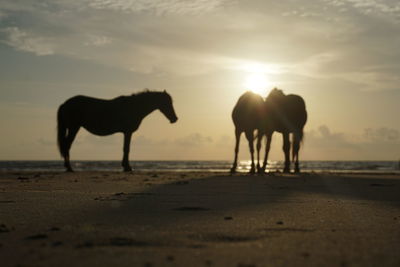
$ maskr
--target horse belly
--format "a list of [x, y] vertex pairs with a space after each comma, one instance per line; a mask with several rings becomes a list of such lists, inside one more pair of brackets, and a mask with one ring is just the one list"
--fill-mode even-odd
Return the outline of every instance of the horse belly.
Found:
[[106, 116], [95, 119], [97, 120], [88, 121], [83, 125], [82, 126], [88, 131], [93, 134], [103, 136], [110, 135], [119, 132], [134, 132], [138, 127], [140, 123], [131, 121], [124, 121], [124, 120], [112, 117], [113, 118], [107, 118], [107, 116]]
[[121, 131], [120, 122], [118, 122], [116, 118], [111, 118], [109, 117], [105, 114], [97, 114], [94, 117], [92, 113], [91, 115], [87, 117], [84, 121], [82, 125], [86, 130], [93, 134], [103, 136], [112, 134]]
[[105, 136], [113, 134], [119, 131], [115, 130], [109, 129], [100, 129], [95, 127], [91, 127], [86, 125], [87, 126], [83, 126], [87, 131], [95, 135], [101, 136]]

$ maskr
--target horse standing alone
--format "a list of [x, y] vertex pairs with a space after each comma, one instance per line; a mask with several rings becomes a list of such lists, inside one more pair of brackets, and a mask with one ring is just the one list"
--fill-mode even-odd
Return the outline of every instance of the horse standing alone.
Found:
[[58, 127], [58, 145], [60, 153], [64, 159], [64, 165], [67, 171], [72, 171], [69, 153], [72, 144], [80, 128], [83, 127], [91, 133], [97, 135], [104, 136], [120, 132], [124, 134], [122, 167], [126, 172], [132, 170], [129, 164], [129, 156], [130, 144], [132, 133], [136, 131], [144, 117], [148, 115], [156, 109], [160, 110], [171, 123], [175, 123], [178, 119], [174, 110], [171, 96], [164, 90], [163, 92], [151, 91], [146, 91], [128, 96], [121, 96], [111, 100], [104, 100], [81, 95], [70, 98], [63, 104], [59, 107], [57, 115]]
[[293, 94], [285, 95], [281, 90], [274, 88], [267, 97], [265, 101], [263, 124], [262, 128], [267, 138], [267, 141], [264, 161], [261, 170], [258, 172], [264, 172], [266, 167], [273, 132], [276, 131], [282, 133], [283, 137], [283, 150], [285, 155], [284, 172], [290, 172], [290, 149], [291, 145], [290, 138], [290, 132], [293, 136], [292, 141], [292, 159], [295, 163], [295, 172], [300, 172], [299, 163], [299, 154], [300, 144], [303, 138], [303, 129], [307, 119], [307, 113], [305, 103], [302, 97]]

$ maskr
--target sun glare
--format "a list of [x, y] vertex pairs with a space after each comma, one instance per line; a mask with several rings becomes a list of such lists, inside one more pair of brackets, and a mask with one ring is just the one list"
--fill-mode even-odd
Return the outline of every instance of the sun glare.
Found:
[[282, 73], [281, 66], [274, 64], [264, 64], [256, 62], [246, 62], [239, 65], [241, 66], [238, 68], [246, 73], [246, 75], [244, 78], [243, 85], [245, 89], [261, 95], [262, 96], [266, 96], [267, 92], [272, 85], [271, 81], [269, 79], [269, 75], [277, 74]]
[[265, 74], [263, 73], [249, 73], [245, 78], [244, 85], [247, 91], [248, 90], [253, 91], [253, 92], [261, 95], [261, 96], [265, 96], [268, 85], [269, 86], [267, 78]]

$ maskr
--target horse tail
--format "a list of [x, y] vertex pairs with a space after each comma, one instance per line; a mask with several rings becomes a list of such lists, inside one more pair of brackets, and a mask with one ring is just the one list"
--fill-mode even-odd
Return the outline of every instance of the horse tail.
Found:
[[304, 128], [300, 129], [298, 133], [299, 143], [302, 143], [303, 141], [304, 134], [303, 129]]
[[64, 105], [61, 105], [58, 110], [57, 115], [57, 140], [59, 151], [62, 157], [66, 158], [65, 157], [67, 153], [67, 139], [66, 137], [67, 133], [67, 129], [64, 118]]
[[[300, 145], [303, 141], [304, 134], [303, 129], [304, 128], [302, 128], [293, 133], [292, 148], [292, 162], [294, 162], [295, 158], [295, 150], [294, 146], [296, 145], [300, 146]], [[297, 142], [299, 143], [295, 144], [297, 140]]]
[[293, 135], [294, 139], [292, 143], [292, 160], [293, 162], [296, 155], [295, 156], [294, 150], [295, 150], [293, 146], [296, 140], [297, 141], [298, 149], [299, 150], [300, 148], [300, 144], [302, 144], [304, 140], [304, 132], [303, 130], [308, 118], [308, 115], [305, 107], [305, 103], [303, 99], [301, 97], [300, 100], [301, 100], [299, 105], [301, 105], [301, 112], [299, 111], [300, 116], [299, 114], [298, 120], [299, 124], [298, 123], [298, 128], [294, 131]]

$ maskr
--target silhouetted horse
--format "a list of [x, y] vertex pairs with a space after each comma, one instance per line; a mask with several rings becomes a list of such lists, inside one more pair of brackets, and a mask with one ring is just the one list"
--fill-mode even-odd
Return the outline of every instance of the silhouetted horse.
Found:
[[[252, 92], [248, 91], [241, 96], [237, 102], [233, 110], [232, 115], [233, 122], [235, 126], [235, 134], [236, 140], [235, 149], [235, 153], [233, 165], [231, 169], [231, 173], [234, 173], [236, 171], [239, 148], [240, 138], [242, 132], [244, 132], [249, 144], [249, 146], [251, 157], [251, 166], [250, 173], [255, 173], [254, 154], [254, 148], [253, 144], [254, 138], [254, 134], [255, 130], [261, 131], [259, 130], [262, 125], [262, 121], [264, 101], [261, 96]], [[259, 141], [257, 144], [257, 161], [259, 161], [259, 152], [261, 144]]]
[[123, 156], [122, 165], [124, 171], [130, 171], [132, 170], [129, 164], [129, 152], [132, 133], [137, 130], [143, 118], [158, 108], [172, 123], [178, 121], [172, 103], [172, 98], [166, 91], [162, 92], [145, 91], [127, 96], [121, 96], [111, 100], [98, 99], [81, 95], [70, 98], [63, 104], [59, 107], [57, 116], [58, 122], [58, 144], [60, 152], [64, 160], [64, 165], [68, 171], [73, 171], [70, 164], [69, 151], [73, 141], [77, 133], [81, 126], [93, 134], [103, 136], [119, 132], [124, 134]]
[[265, 106], [264, 110], [265, 114], [264, 119], [264, 124], [262, 128], [267, 138], [267, 141], [263, 165], [259, 172], [264, 172], [267, 164], [268, 155], [273, 132], [276, 131], [282, 133], [283, 137], [283, 150], [285, 154], [285, 159], [284, 172], [290, 172], [290, 155], [289, 157], [291, 143], [289, 136], [291, 132], [293, 134], [292, 143], [292, 160], [295, 161], [295, 172], [299, 172], [299, 158], [298, 158], [300, 146], [303, 136], [303, 129], [307, 119], [307, 114], [304, 100], [299, 95], [285, 95], [281, 90], [274, 88], [267, 97], [265, 101]]

